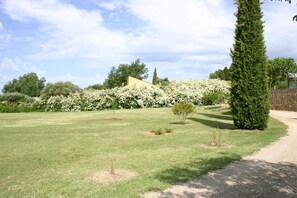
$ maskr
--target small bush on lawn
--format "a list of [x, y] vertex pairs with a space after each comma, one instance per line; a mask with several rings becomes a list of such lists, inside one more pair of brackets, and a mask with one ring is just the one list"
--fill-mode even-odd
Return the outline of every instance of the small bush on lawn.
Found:
[[213, 91], [215, 92], [210, 92], [205, 94], [202, 98], [202, 104], [205, 105], [213, 105], [220, 104], [226, 100], [227, 98], [227, 94], [224, 93], [219, 91]]
[[161, 128], [159, 129], [150, 131], [156, 135], [162, 135], [166, 133], [172, 133], [173, 131], [173, 129], [169, 128]]
[[182, 123], [185, 123], [185, 121], [188, 115], [194, 113], [195, 111], [195, 106], [191, 103], [184, 101], [182, 101], [177, 103], [173, 106], [172, 110], [174, 114], [180, 117]]

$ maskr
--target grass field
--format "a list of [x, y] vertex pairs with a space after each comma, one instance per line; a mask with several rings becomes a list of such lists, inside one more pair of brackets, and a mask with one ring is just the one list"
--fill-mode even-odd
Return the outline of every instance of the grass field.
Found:
[[[173, 115], [170, 108], [154, 109], [118, 110], [114, 115], [112, 111], [94, 112], [60, 113], [36, 113], [0, 114], [0, 197], [139, 197], [143, 192], [163, 189], [177, 182], [185, 181], [222, 167], [229, 163], [255, 151], [277, 139], [286, 133], [286, 126], [276, 120], [270, 119], [269, 127], [265, 132], [236, 130], [232, 123], [232, 118], [227, 112], [199, 107], [194, 115], [190, 115], [186, 125], [181, 125], [177, 117]], [[115, 159], [114, 163], [115, 169], [122, 169], [132, 171], [139, 175], [129, 180], [115, 182], [108, 184], [100, 184], [91, 179], [92, 175], [98, 171], [109, 170], [111, 165], [111, 159]], [[211, 132], [218, 129], [222, 135], [222, 141], [230, 147], [215, 148], [204, 146], [211, 142]], [[163, 127], [172, 128], [174, 133], [164, 136], [148, 136], [145, 132], [158, 129]]]

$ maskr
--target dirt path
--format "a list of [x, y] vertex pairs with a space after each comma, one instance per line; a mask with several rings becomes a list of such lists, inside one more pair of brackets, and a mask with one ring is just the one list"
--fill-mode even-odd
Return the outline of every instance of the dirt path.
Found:
[[144, 195], [145, 198], [169, 197], [178, 198], [185, 197], [189, 198], [204, 197], [238, 197], [260, 197], [267, 198], [273, 197], [277, 198], [282, 197], [297, 197], [297, 112], [275, 111], [271, 111], [270, 115], [275, 118], [283, 122], [289, 126], [288, 135], [282, 138], [278, 141], [270, 146], [262, 149], [254, 155], [246, 157], [242, 160], [231, 164], [220, 170], [210, 173], [190, 182], [181, 184], [175, 185], [168, 189], [161, 192], [149, 192]]

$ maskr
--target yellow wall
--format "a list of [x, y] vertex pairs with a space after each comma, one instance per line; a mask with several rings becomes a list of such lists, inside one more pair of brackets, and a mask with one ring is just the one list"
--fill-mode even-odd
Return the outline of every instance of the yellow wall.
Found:
[[130, 76], [128, 78], [127, 86], [131, 86], [142, 87], [149, 87], [156, 86], [152, 84], [138, 79], [134, 78]]

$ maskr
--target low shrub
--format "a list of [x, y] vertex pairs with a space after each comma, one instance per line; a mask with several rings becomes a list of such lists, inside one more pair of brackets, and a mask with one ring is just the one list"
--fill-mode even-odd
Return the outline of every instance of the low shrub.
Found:
[[166, 133], [172, 133], [173, 131], [173, 129], [169, 128], [160, 128], [156, 130], [154, 130], [150, 131], [156, 135], [162, 135]]
[[36, 110], [33, 105], [26, 103], [18, 103], [20, 104], [15, 103], [1, 102], [0, 105], [0, 113], [15, 113], [28, 112], [32, 112], [36, 111]]
[[205, 93], [214, 92], [220, 92], [225, 94], [229, 94], [230, 82], [222, 80], [214, 79], [208, 79], [204, 80], [196, 80], [176, 81], [172, 81], [169, 85], [164, 88], [165, 93], [166, 93], [170, 100], [170, 104], [174, 104], [177, 102], [183, 101], [187, 101], [192, 103], [195, 105], [202, 105], [202, 98]]
[[205, 93], [203, 97], [202, 98], [202, 104], [205, 105], [214, 105], [223, 103], [227, 98], [227, 94], [220, 91], [212, 91], [214, 92]]
[[188, 115], [194, 113], [195, 111], [195, 106], [191, 103], [185, 101], [181, 101], [181, 102], [176, 103], [173, 107], [172, 109], [173, 113], [181, 118], [181, 122], [184, 123]]
[[27, 95], [21, 93], [15, 92], [13, 93], [5, 93], [0, 95], [0, 102], [7, 101], [5, 102], [12, 103], [19, 103], [23, 102], [28, 103], [32, 103], [34, 102], [34, 98], [31, 97]]

